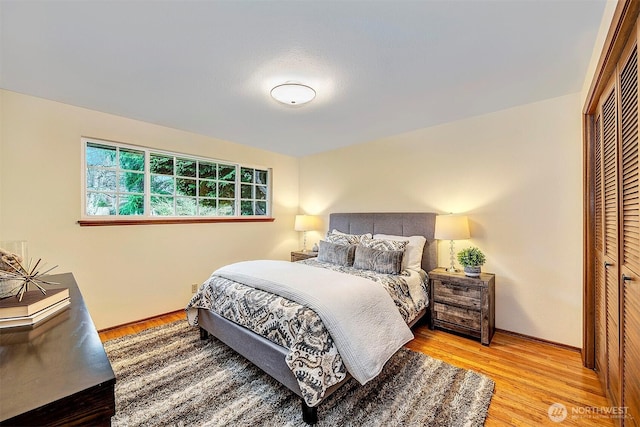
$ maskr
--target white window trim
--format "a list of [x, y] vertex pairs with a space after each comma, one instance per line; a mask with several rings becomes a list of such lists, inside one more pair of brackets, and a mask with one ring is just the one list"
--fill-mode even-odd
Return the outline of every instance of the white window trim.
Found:
[[[173, 223], [226, 222], [273, 221], [272, 212], [272, 179], [273, 172], [272, 168], [260, 165], [247, 164], [177, 152], [163, 150], [145, 146], [130, 144], [98, 138], [86, 137], [81, 137], [81, 216], [80, 225], [102, 225], [96, 223], [103, 222], [109, 225], [119, 223], [125, 224], [136, 223]], [[157, 154], [227, 165], [236, 167], [234, 209], [235, 215], [219, 216], [197, 216], [179, 215], [163, 216], [151, 215], [151, 187], [150, 158], [151, 154]], [[87, 175], [86, 152], [88, 143], [102, 144], [108, 146], [143, 151], [145, 156], [144, 172], [145, 174], [144, 195], [145, 215], [87, 215]], [[249, 168], [267, 171], [267, 182], [266, 215], [241, 215], [241, 168]]]

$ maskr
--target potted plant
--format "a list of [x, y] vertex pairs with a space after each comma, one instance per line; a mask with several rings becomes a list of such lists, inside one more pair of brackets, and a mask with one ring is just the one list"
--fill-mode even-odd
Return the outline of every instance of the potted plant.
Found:
[[464, 271], [466, 276], [475, 277], [479, 277], [481, 270], [481, 266], [485, 263], [486, 259], [484, 255], [481, 250], [475, 247], [470, 247], [465, 249], [464, 249], [457, 254], [457, 258], [460, 264], [464, 267]]

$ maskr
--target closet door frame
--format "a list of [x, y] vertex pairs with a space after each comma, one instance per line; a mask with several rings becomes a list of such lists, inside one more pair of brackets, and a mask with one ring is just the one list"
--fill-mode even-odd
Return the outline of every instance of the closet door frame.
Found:
[[583, 336], [582, 359], [584, 366], [593, 369], [595, 365], [595, 267], [594, 263], [596, 258], [595, 243], [595, 182], [594, 171], [595, 155], [594, 151], [595, 137], [595, 118], [597, 114], [600, 99], [609, 87], [611, 79], [616, 79], [617, 64], [620, 60], [625, 50], [630, 35], [637, 30], [636, 24], [640, 11], [640, 1], [634, 0], [619, 0], [612, 21], [583, 109], [583, 187], [584, 191], [583, 234]]

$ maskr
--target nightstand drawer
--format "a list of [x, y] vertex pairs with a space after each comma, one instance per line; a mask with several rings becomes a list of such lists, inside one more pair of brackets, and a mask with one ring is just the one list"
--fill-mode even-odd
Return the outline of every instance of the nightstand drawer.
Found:
[[475, 330], [480, 330], [481, 326], [481, 313], [479, 311], [456, 307], [440, 303], [435, 303], [434, 308], [435, 320], [438, 320], [462, 326]]
[[440, 281], [441, 280], [434, 280], [434, 300], [440, 302], [471, 308], [479, 310], [481, 307], [481, 289], [477, 287], [458, 285]]

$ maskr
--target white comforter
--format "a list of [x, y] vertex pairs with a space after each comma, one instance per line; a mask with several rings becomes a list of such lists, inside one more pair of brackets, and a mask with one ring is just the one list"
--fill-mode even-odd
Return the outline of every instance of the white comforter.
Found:
[[414, 337], [386, 290], [379, 284], [364, 278], [285, 261], [272, 261], [262, 260], [241, 262], [222, 267], [213, 274], [270, 292], [309, 307], [315, 311], [322, 320], [333, 339], [347, 369], [356, 380], [364, 384], [377, 376], [391, 356], [407, 342]]

